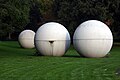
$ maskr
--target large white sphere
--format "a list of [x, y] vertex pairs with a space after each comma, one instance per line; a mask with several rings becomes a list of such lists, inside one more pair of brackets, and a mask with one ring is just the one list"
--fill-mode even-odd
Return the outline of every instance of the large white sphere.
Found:
[[35, 47], [34, 44], [34, 40], [35, 32], [34, 32], [31, 30], [25, 30], [21, 32], [18, 39], [20, 44], [23, 48], [34, 48]]
[[84, 55], [82, 56], [91, 57], [104, 57], [110, 50], [112, 46], [113, 42], [113, 38], [112, 33], [108, 27], [107, 25], [102, 22], [95, 20], [89, 20], [84, 22], [76, 29], [76, 30], [73, 37], [73, 42], [75, 49], [79, 52], [77, 53]]
[[63, 56], [67, 49], [69, 48], [70, 44], [70, 37], [69, 33], [66, 28], [62, 25], [58, 23], [54, 22], [48, 22], [50, 23], [43, 24], [37, 31], [35, 35], [35, 46], [37, 50], [38, 50], [40, 54], [48, 56]]

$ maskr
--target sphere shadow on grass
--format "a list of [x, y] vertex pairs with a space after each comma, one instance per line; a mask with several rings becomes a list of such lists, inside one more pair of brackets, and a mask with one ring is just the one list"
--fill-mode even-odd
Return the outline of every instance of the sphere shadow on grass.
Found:
[[[66, 54], [60, 57], [73, 58], [89, 58], [91, 57], [87, 57], [81, 54], [79, 55], [70, 54]], [[38, 52], [40, 51], [35, 50], [33, 54], [28, 56], [36, 56], [40, 57], [41, 56], [45, 56], [40, 53]], [[110, 57], [110, 53], [105, 56], [100, 58], [109, 58]], [[50, 57], [51, 57], [51, 56], [50, 55]]]
[[71, 57], [77, 58], [81, 58], [81, 56], [77, 55], [65, 55], [61, 57], [70, 57], [73, 58]]
[[[68, 55], [68, 54], [61, 57], [68, 57], [81, 58], [89, 58], [91, 57], [87, 57], [81, 54], [79, 55], [70, 55], [72, 54]], [[105, 55], [107, 56], [101, 57], [99, 58], [109, 58], [110, 56], [110, 54]]]
[[[71, 54], [67, 54], [60, 57], [72, 58], [89, 58], [91, 57], [86, 57], [83, 55], [77, 55]], [[35, 53], [34, 53], [31, 55], [28, 56], [36, 56], [40, 57], [41, 56], [45, 56], [41, 54], [36, 50]], [[102, 58], [109, 58], [110, 56], [110, 54], [105, 55], [107, 56], [101, 57]], [[97, 59], [99, 59], [98, 57]], [[51, 57], [51, 56], [50, 55], [50, 57]]]
[[29, 56], [45, 56], [43, 55], [36, 50], [35, 51], [32, 55]]
[[[36, 50], [32, 55], [28, 55], [31, 56], [45, 56], [43, 55]], [[76, 55], [64, 55], [60, 57], [71, 57], [80, 58], [82, 56]]]

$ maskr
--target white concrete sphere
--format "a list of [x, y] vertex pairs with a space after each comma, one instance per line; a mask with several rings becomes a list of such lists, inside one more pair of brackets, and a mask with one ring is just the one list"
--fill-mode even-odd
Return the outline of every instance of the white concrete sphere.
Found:
[[37, 50], [38, 50], [40, 54], [47, 56], [63, 56], [65, 52], [66, 52], [70, 45], [70, 40], [71, 42], [69, 32], [67, 30], [64, 26], [58, 23], [54, 22], [48, 22], [50, 23], [46, 23], [41, 26], [37, 31], [35, 35], [35, 46]]
[[74, 34], [73, 39], [74, 48], [76, 49], [79, 54], [81, 54], [86, 57], [102, 57], [106, 56], [109, 52], [112, 46], [113, 42], [113, 38], [111, 30], [109, 29], [107, 25], [102, 22], [95, 20], [89, 20], [84, 22], [80, 25], [79, 25]]
[[22, 31], [19, 35], [18, 39], [20, 44], [23, 48], [34, 48], [35, 47], [34, 44], [34, 40], [35, 32], [31, 30], [26, 30]]

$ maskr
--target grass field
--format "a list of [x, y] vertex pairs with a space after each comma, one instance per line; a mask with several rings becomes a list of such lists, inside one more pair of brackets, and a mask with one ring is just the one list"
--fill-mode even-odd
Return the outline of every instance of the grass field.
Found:
[[84, 58], [79, 56], [72, 46], [70, 48], [66, 54], [62, 57], [54, 57], [40, 56], [36, 56], [34, 55], [35, 51], [35, 49], [22, 49], [17, 42], [12, 41], [10, 42], [0, 42], [0, 80], [120, 80], [120, 47], [118, 46], [114, 46], [111, 51], [109, 56], [104, 58]]

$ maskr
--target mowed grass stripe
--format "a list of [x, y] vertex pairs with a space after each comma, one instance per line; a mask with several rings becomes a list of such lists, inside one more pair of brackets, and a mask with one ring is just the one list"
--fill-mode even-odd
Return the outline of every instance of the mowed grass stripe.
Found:
[[[52, 71], [49, 71], [49, 70], [51, 70], [51, 68], [49, 68], [54, 66], [50, 66], [50, 67], [44, 67], [43, 65], [42, 67], [44, 67], [43, 69], [40, 70], [42, 72], [45, 72], [46, 73], [48, 72], [48, 73]], [[31, 72], [37, 72], [37, 70], [39, 71], [39, 68], [36, 69], [34, 69]], [[72, 63], [68, 66], [67, 67], [71, 67], [71, 64], [73, 64], [73, 62], [64, 63], [66, 64]], [[75, 69], [80, 68], [81, 65], [78, 66], [73, 66], [76, 67]], [[58, 67], [56, 67], [58, 70], [57, 70], [54, 68], [55, 70], [54, 71], [59, 71], [59, 68]], [[62, 66], [59, 65], [61, 69], [60, 70], [62, 70]], [[88, 67], [91, 67], [89, 66], [87, 67], [86, 64], [85, 67], [88, 69]], [[94, 65], [91, 65], [91, 66], [94, 66]], [[23, 75], [26, 76], [26, 74]], [[39, 66], [41, 68], [41, 66]], [[65, 67], [63, 66], [63, 68]], [[18, 68], [18, 70], [20, 69]], [[67, 70], [67, 68], [65, 68]], [[65, 70], [63, 70], [64, 72]], [[79, 75], [79, 77], [81, 76]], [[46, 66], [47, 64], [45, 65]], [[49, 69], [49, 70], [46, 69]], [[45, 70], [45, 71], [42, 71]], [[19, 71], [16, 71], [19, 72]], [[78, 62], [76, 64], [77, 64]], [[27, 69], [27, 67], [26, 68]], [[74, 68], [73, 69], [74, 70]], [[46, 71], [48, 71], [46, 72]], [[33, 75], [32, 76], [33, 77]], [[87, 76], [85, 75], [85, 76]], [[63, 64], [64, 65], [64, 64]], [[55, 65], [56, 66], [56, 65]], [[68, 68], [69, 69], [69, 68]], [[53, 70], [53, 69], [52, 69]], [[82, 69], [83, 70], [83, 69]], [[85, 70], [86, 70], [86, 69]], [[24, 70], [23, 70], [24, 71]], [[70, 71], [71, 71], [71, 70]], [[81, 71], [81, 70], [80, 70]], [[68, 71], [67, 72], [68, 72]], [[29, 73], [29, 72], [28, 72]], [[32, 73], [33, 74], [33, 73]], [[43, 73], [42, 73], [43, 74]], [[31, 74], [30, 75], [31, 75]], [[36, 76], [35, 77], [36, 77]]]
[[[49, 70], [54, 70], [55, 69], [56, 70], [56, 69], [59, 69], [59, 66], [60, 66], [60, 68], [65, 66], [65, 65], [63, 65], [67, 63], [59, 64], [59, 65], [45, 66], [50, 64], [46, 64], [41, 66], [40, 65], [34, 69], [30, 70], [32, 72], [32, 74], [35, 74], [33, 72], [36, 72], [39, 71], [39, 67], [41, 72], [39, 72], [39, 74], [43, 74], [43, 73], [45, 74], [50, 71]], [[19, 73], [19, 69], [21, 71], [21, 69], [23, 69], [23, 72], [24, 72], [24, 69], [27, 69], [28, 67], [22, 67], [22, 68], [13, 69], [12, 71], [6, 72], [7, 74], [10, 74], [10, 72], [12, 73], [17, 72]], [[29, 73], [31, 75], [31, 73]], [[25, 73], [24, 75], [26, 75]], [[71, 64], [69, 66], [70, 66]], [[51, 69], [51, 68], [53, 68]], [[55, 69], [55, 68], [57, 68]], [[28, 74], [28, 72], [27, 73]], [[41, 73], [41, 72], [43, 72]], [[62, 66], [61, 65], [62, 65]], [[54, 67], [55, 66], [55, 67]], [[58, 66], [58, 67], [57, 66]], [[16, 74], [16, 73], [15, 73]], [[33, 75], [32, 76], [33, 76]]]
[[73, 48], [73, 46], [71, 46], [67, 53], [62, 57], [54, 57], [38, 56], [34, 56], [35, 50], [36, 49], [22, 49], [17, 42], [11, 42], [7, 41], [9, 42], [0, 42], [0, 80], [89, 80], [119, 80], [120, 78], [120, 76], [115, 74], [116, 70], [120, 68], [120, 53], [119, 55], [120, 50], [119, 46], [117, 47], [113, 47], [113, 48], [110, 53], [109, 57], [101, 58], [84, 58], [80, 57], [77, 53]]

